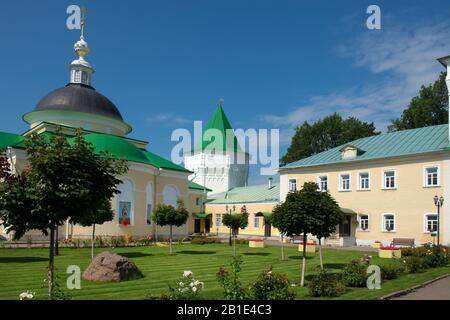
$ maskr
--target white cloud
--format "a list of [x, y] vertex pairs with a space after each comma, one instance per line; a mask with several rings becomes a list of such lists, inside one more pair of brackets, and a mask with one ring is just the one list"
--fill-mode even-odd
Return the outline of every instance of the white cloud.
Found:
[[282, 134], [280, 139], [282, 143], [289, 143], [295, 127], [305, 121], [314, 121], [335, 111], [345, 117], [354, 116], [366, 121], [373, 121], [379, 130], [385, 130], [391, 119], [399, 116], [412, 97], [416, 95], [421, 85], [432, 83], [443, 68], [435, 59], [450, 54], [450, 24], [445, 22], [440, 24], [420, 26], [411, 30], [411, 25], [406, 27], [386, 28], [376, 32], [366, 32], [349, 43], [338, 47], [337, 52], [340, 57], [353, 59], [356, 66], [366, 68], [379, 79], [362, 85], [358, 85], [343, 91], [329, 93], [311, 98], [303, 105], [297, 106], [288, 113], [283, 115], [268, 114], [261, 117], [261, 121], [275, 125], [280, 126]]
[[193, 122], [189, 119], [172, 113], [162, 113], [152, 116], [153, 117], [148, 117], [146, 118], [146, 122], [163, 126], [173, 127], [173, 126], [186, 124], [190, 122]]

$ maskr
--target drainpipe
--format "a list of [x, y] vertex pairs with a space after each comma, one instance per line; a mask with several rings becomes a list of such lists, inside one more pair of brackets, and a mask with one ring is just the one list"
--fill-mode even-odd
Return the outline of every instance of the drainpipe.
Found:
[[[158, 168], [158, 170], [157, 174], [154, 175], [154, 206], [153, 210], [156, 207], [157, 203], [157, 177], [160, 176], [161, 172], [162, 172], [162, 168]], [[156, 244], [157, 240], [157, 235], [158, 237], [157, 230], [157, 225], [158, 224], [154, 223], [154, 241]]]

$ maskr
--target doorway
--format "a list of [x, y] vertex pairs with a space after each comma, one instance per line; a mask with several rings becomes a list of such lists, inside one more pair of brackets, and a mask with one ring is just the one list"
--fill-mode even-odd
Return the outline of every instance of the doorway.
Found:
[[201, 231], [201, 220], [199, 219], [195, 219], [194, 222], [194, 233], [200, 233]]
[[347, 215], [343, 221], [339, 226], [339, 236], [343, 237], [347, 237], [351, 236], [351, 216], [349, 215]]
[[206, 234], [210, 233], [211, 222], [209, 218], [206, 218], [205, 221], [205, 232]]
[[264, 218], [265, 224], [264, 233], [264, 237], [271, 237], [271, 224], [265, 219]]

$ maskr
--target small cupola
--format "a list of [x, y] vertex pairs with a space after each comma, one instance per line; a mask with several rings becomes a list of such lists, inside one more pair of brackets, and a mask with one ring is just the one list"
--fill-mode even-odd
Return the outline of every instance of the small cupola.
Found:
[[347, 145], [346, 145], [339, 150], [341, 153], [341, 159], [345, 160], [349, 159], [353, 159], [360, 155], [364, 153], [364, 151], [354, 146], [354, 145], [349, 144]]
[[95, 71], [89, 62], [84, 59], [90, 51], [90, 48], [84, 37], [84, 30], [85, 24], [84, 11], [81, 24], [81, 34], [80, 39], [74, 45], [74, 49], [77, 55], [78, 55], [78, 59], [74, 60], [70, 65], [70, 83], [79, 84], [83, 84], [91, 87], [91, 81], [92, 75]]

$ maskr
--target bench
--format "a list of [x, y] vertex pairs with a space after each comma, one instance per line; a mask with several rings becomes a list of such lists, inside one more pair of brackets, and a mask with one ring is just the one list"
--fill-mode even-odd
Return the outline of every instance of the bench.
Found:
[[411, 238], [394, 238], [392, 242], [391, 241], [391, 246], [401, 246], [414, 247], [415, 245], [415, 240]]

